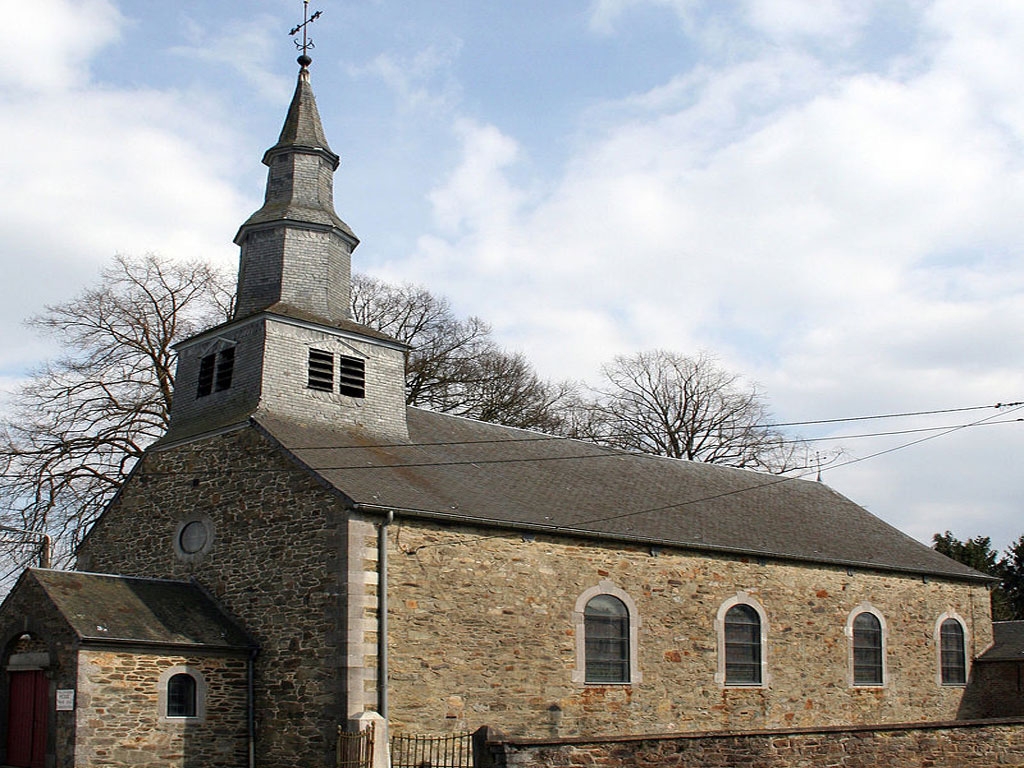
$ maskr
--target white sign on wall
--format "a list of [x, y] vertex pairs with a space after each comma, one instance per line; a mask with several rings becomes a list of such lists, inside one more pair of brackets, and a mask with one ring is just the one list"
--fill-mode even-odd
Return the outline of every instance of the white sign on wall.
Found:
[[56, 692], [56, 711], [74, 711], [75, 690], [73, 689], [58, 689]]

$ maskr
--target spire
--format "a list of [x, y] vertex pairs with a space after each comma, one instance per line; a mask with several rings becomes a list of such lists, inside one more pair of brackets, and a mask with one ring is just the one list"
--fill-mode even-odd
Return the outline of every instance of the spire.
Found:
[[300, 69], [294, 94], [278, 142], [264, 153], [263, 163], [269, 167], [264, 204], [239, 229], [234, 241], [241, 247], [238, 293], [235, 317], [241, 317], [273, 307], [292, 310], [333, 323], [348, 318], [351, 265], [351, 253], [359, 242], [350, 228], [335, 212], [333, 202], [333, 175], [339, 164], [339, 157], [328, 146], [310, 82], [308, 65], [311, 61], [304, 51], [299, 58]]
[[264, 204], [239, 229], [234, 241], [241, 247], [236, 306], [233, 319], [178, 344], [178, 369], [166, 442], [191, 439], [242, 424], [254, 416], [285, 418], [292, 424], [352, 428], [374, 434], [388, 442], [407, 440], [404, 363], [407, 345], [353, 322], [350, 317], [351, 255], [359, 240], [333, 210], [333, 177], [340, 160], [327, 143], [310, 82], [308, 49], [313, 46], [303, 30], [320, 15], [305, 13], [305, 22], [292, 30], [292, 35], [303, 29], [298, 80], [278, 141], [262, 157], [268, 171]]
[[339, 157], [330, 149], [323, 128], [310, 82], [308, 66], [301, 66], [295, 91], [277, 144], [268, 150], [263, 160], [264, 164], [270, 165], [269, 161], [275, 153], [297, 148], [320, 153], [332, 164], [332, 171], [337, 169], [340, 163]]

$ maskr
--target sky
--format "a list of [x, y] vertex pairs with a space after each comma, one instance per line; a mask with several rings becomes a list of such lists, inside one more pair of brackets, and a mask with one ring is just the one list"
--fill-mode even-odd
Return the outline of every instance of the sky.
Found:
[[[1024, 107], [1024, 3], [1011, 0], [523, 0], [512, 2], [325, 0], [311, 3], [312, 82], [329, 142], [343, 160], [335, 180], [335, 208], [361, 239], [353, 268], [387, 280], [415, 282], [449, 298], [458, 313], [488, 320], [499, 343], [525, 354], [545, 378], [597, 383], [601, 366], [616, 356], [660, 347], [687, 355], [706, 350], [764, 394], [776, 424], [927, 411], [955, 411], [923, 416], [786, 426], [825, 458], [821, 480], [922, 542], [947, 529], [961, 538], [986, 535], [1001, 549], [1024, 533], [1022, 453], [1024, 397]], [[300, 0], [39, 0], [33, 3], [0, 0], [0, 270], [0, 390], [10, 391], [55, 350], [23, 324], [26, 318], [85, 289], [115, 254], [158, 254], [237, 268], [236, 228], [261, 204], [266, 171], [259, 158], [276, 141], [298, 71], [290, 29], [303, 19]]]

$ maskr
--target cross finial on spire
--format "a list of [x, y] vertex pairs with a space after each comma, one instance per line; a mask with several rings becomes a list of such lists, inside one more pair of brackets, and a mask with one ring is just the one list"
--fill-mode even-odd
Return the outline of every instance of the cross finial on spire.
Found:
[[304, 19], [303, 23], [296, 26], [289, 32], [289, 36], [295, 36], [301, 29], [302, 33], [302, 39], [301, 43], [297, 40], [294, 41], [297, 48], [302, 52], [297, 61], [304, 70], [312, 61], [308, 54], [308, 50], [315, 47], [313, 40], [307, 36], [307, 26], [321, 16], [322, 11], [316, 11], [310, 16], [308, 12], [308, 8], [309, 0], [303, 0], [304, 14]]

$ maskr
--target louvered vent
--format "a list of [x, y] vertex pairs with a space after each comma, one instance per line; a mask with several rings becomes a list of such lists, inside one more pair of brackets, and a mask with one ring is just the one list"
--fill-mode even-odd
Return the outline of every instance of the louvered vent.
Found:
[[197, 397], [203, 397], [209, 395], [213, 390], [213, 384], [216, 361], [216, 353], [205, 356], [201, 358], [198, 378], [197, 393]]
[[197, 388], [197, 398], [205, 397], [214, 392], [219, 392], [229, 389], [232, 383], [235, 354], [234, 345], [203, 356], [200, 360]]
[[333, 391], [334, 373], [334, 353], [310, 348], [309, 352], [308, 383], [309, 388], [328, 392]]
[[235, 347], [229, 347], [220, 351], [217, 356], [216, 374], [215, 383], [215, 391], [221, 391], [229, 389], [232, 383], [235, 354]]
[[340, 394], [352, 397], [361, 398], [365, 397], [365, 363], [362, 359], [343, 356], [339, 356], [338, 362], [340, 386]]

